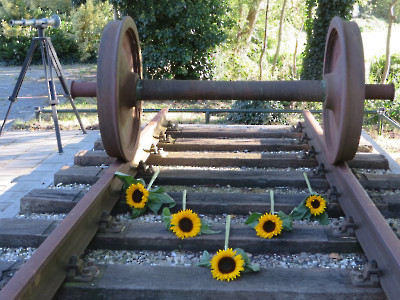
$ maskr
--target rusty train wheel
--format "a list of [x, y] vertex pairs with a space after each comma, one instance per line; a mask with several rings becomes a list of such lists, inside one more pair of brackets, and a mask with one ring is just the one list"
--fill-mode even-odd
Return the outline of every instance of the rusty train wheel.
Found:
[[105, 150], [112, 157], [116, 157], [126, 161], [131, 161], [138, 147], [141, 125], [142, 105], [140, 101], [136, 101], [135, 88], [137, 80], [142, 77], [142, 72], [140, 42], [135, 24], [132, 18], [126, 17], [121, 21], [111, 21], [104, 29], [100, 44], [99, 51], [97, 75], [97, 86], [96, 90], [98, 105], [98, 113], [101, 135]]
[[355, 155], [358, 145], [362, 127], [365, 95], [365, 82], [364, 59], [362, 41], [360, 31], [356, 23], [344, 21], [335, 16], [330, 25], [325, 50], [323, 77], [326, 84], [326, 93], [323, 110], [323, 119], [326, 150], [328, 160], [332, 165], [344, 161], [351, 160]]

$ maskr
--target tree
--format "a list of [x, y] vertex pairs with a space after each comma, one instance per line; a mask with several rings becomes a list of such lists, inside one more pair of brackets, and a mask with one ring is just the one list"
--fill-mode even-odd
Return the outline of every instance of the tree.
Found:
[[391, 39], [391, 35], [392, 25], [396, 18], [397, 18], [394, 14], [394, 8], [398, 0], [394, 0], [389, 4], [388, 15], [388, 28], [386, 44], [386, 61], [385, 66], [381, 80], [381, 84], [383, 84], [386, 80], [389, 74], [391, 59], [390, 43]]
[[355, 0], [332, 1], [330, 0], [307, 0], [308, 9], [306, 17], [310, 18], [313, 9], [316, 5], [316, 10], [315, 17], [312, 19], [310, 27], [310, 20], [307, 19], [305, 29], [307, 33], [307, 40], [306, 47], [303, 53], [304, 57], [303, 64], [303, 68], [301, 78], [307, 80], [321, 80], [322, 78], [323, 62], [326, 37], [330, 23], [334, 16], [338, 16], [345, 20], [349, 20], [351, 16], [351, 11]]
[[247, 20], [245, 27], [237, 34], [237, 43], [238, 45], [243, 44], [243, 45], [242, 49], [245, 54], [247, 52], [250, 41], [254, 31], [258, 16], [259, 10], [260, 10], [260, 6], [263, 1], [261, 0], [253, 0], [250, 5], [246, 20]]
[[285, 11], [287, 0], [284, 0], [282, 6], [281, 14], [280, 19], [278, 34], [278, 40], [275, 55], [273, 60], [272, 69], [272, 74], [273, 76], [276, 66], [276, 65], [279, 55], [281, 43], [282, 31], [283, 24]]
[[267, 0], [267, 2], [265, 12], [265, 20], [264, 31], [263, 46], [260, 57], [259, 64], [259, 68], [260, 72], [259, 79], [261, 82], [262, 78], [262, 64], [263, 58], [265, 54], [267, 46], [267, 31], [269, 6], [269, 0]]
[[129, 15], [135, 20], [141, 42], [144, 76], [148, 78], [202, 79], [212, 78], [213, 72], [213, 61], [212, 54], [215, 47], [225, 40], [226, 36], [224, 30], [228, 23], [226, 16], [228, 7], [224, 0], [206, 0], [202, 1], [190, 0], [113, 0], [112, 2], [118, 5], [119, 10], [125, 15]]

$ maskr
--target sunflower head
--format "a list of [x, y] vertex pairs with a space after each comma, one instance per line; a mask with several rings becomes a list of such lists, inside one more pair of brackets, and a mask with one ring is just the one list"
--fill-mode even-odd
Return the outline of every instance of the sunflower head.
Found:
[[148, 202], [149, 191], [145, 188], [143, 184], [139, 183], [135, 183], [137, 184], [131, 184], [126, 191], [126, 201], [129, 206], [133, 208], [141, 209], [145, 207], [147, 200]]
[[234, 279], [239, 276], [240, 276], [240, 272], [244, 270], [244, 261], [241, 254], [236, 255], [236, 251], [233, 251], [232, 248], [229, 248], [225, 250], [219, 250], [214, 256], [211, 261], [211, 270], [212, 276], [218, 280], [225, 280], [229, 281]]
[[177, 213], [172, 215], [171, 222], [171, 229], [176, 235], [178, 237], [182, 239], [195, 236], [199, 234], [201, 229], [201, 221], [197, 214], [190, 210], [191, 209], [187, 209], [182, 211], [182, 210]]
[[307, 208], [309, 208], [312, 215], [316, 216], [321, 214], [325, 211], [326, 207], [326, 202], [322, 196], [318, 195], [311, 195], [307, 197], [306, 200], [305, 204]]
[[257, 233], [257, 235], [263, 238], [271, 238], [275, 235], [279, 235], [281, 232], [283, 227], [283, 223], [279, 216], [271, 214], [272, 213], [267, 213], [260, 217], [258, 224], [254, 227]]

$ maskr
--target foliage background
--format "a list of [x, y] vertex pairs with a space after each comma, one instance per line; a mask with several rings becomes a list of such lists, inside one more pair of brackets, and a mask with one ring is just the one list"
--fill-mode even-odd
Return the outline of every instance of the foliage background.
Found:
[[[59, 29], [48, 28], [45, 33], [50, 36], [62, 63], [81, 62], [96, 62], [98, 45], [103, 27], [114, 17], [114, 5], [118, 10], [120, 18], [127, 13], [135, 19], [142, 45], [143, 62], [146, 78], [204, 79], [227, 80], [259, 80], [260, 54], [263, 46], [265, 19], [268, 11], [268, 26], [266, 42], [266, 54], [261, 64], [264, 80], [321, 79], [322, 63], [327, 25], [334, 14], [357, 21], [364, 36], [372, 32], [384, 33], [387, 26], [387, 9], [391, 0], [345, 0], [339, 1], [317, 0], [205, 0], [201, 1], [189, 0], [113, 0], [109, 1], [89, 0], [51, 0], [0, 0], [0, 64], [21, 65], [32, 38], [37, 35], [36, 29], [28, 27], [12, 27], [7, 24], [12, 19], [23, 19], [49, 17], [53, 14], [61, 15], [62, 23]], [[384, 106], [393, 118], [399, 120], [399, 64], [400, 46], [393, 51], [391, 71], [387, 81], [395, 84], [397, 92], [395, 101], [366, 101], [366, 109], [375, 109]], [[234, 101], [225, 103], [233, 108], [320, 109], [321, 105], [317, 103], [287, 103], [276, 101]], [[370, 53], [372, 47], [363, 47], [366, 54], [366, 82], [379, 82], [384, 62], [383, 52]], [[232, 122], [254, 124], [282, 122], [288, 122], [288, 115], [257, 114], [247, 115], [240, 114], [227, 117]], [[277, 57], [277, 67], [272, 71], [273, 58], [278, 44], [279, 23], [284, 1], [286, 5], [284, 13], [281, 50]], [[253, 32], [249, 30], [249, 12], [252, 10], [256, 12], [256, 20]], [[400, 4], [395, 7], [395, 15], [400, 16]], [[39, 53], [35, 54], [34, 62], [41, 63]], [[364, 39], [364, 43], [376, 40], [376, 36]], [[396, 18], [395, 28], [399, 28], [400, 18]], [[392, 45], [398, 41], [394, 33], [392, 40]]]

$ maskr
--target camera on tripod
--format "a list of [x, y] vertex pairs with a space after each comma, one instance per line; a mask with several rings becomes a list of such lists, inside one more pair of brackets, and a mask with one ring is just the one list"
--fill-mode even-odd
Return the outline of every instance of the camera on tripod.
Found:
[[11, 20], [10, 23], [11, 26], [33, 26], [38, 28], [42, 28], [46, 27], [51, 26], [54, 28], [58, 28], [60, 26], [61, 20], [59, 16], [58, 15], [54, 15], [50, 17], [52, 18], [33, 19], [25, 20], [26, 19], [18, 20]]
[[68, 98], [77, 118], [83, 133], [86, 133], [71, 95], [70, 89], [68, 87], [67, 81], [63, 73], [62, 67], [50, 38], [50, 37], [45, 36], [45, 29], [50, 26], [57, 29], [60, 25], [61, 21], [59, 15], [54, 15], [50, 18], [34, 19], [27, 20], [26, 19], [9, 21], [11, 26], [35, 26], [38, 30], [38, 37], [33, 37], [26, 56], [18, 79], [13, 92], [9, 98], [10, 104], [0, 130], [0, 136], [4, 128], [12, 106], [16, 100], [26, 73], [32, 60], [35, 51], [38, 46], [40, 48], [46, 81], [48, 98], [52, 109], [53, 118], [59, 152], [62, 153], [63, 151], [58, 120], [56, 105], [59, 103], [55, 89], [55, 86], [52, 73], [54, 69], [64, 91], [64, 95]]

